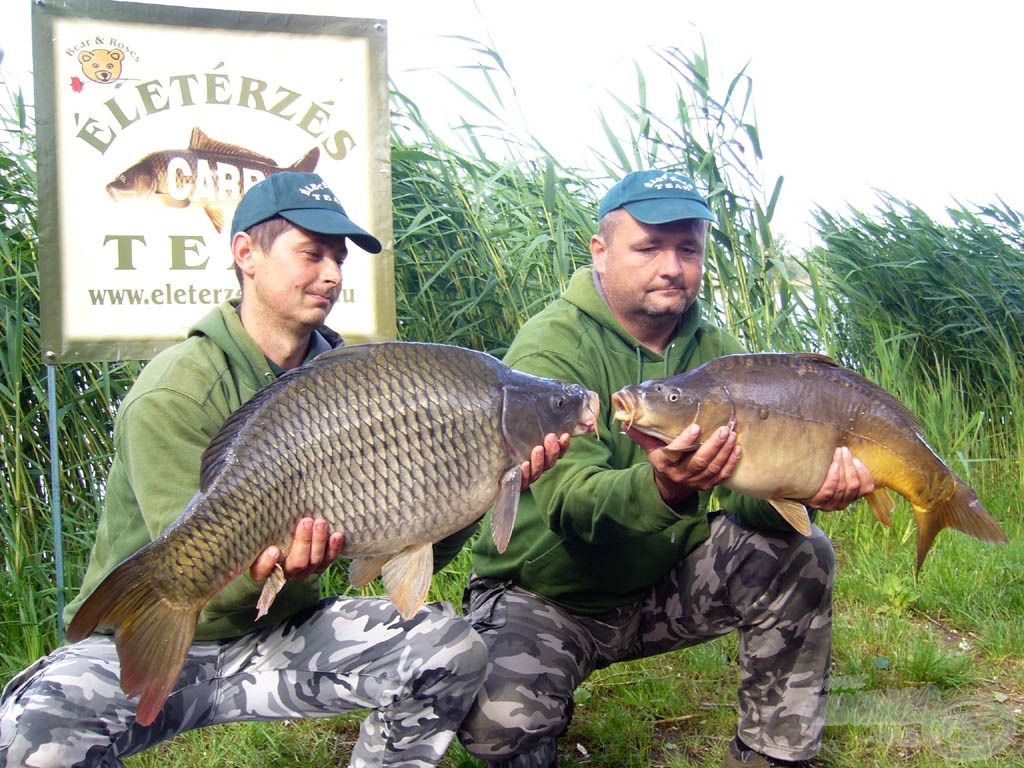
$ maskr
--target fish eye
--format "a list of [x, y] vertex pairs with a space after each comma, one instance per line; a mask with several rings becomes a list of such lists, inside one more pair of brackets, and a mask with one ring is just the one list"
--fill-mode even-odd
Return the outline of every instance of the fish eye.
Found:
[[673, 391], [669, 393], [667, 398], [669, 402], [674, 403], [679, 401], [680, 397], [678, 392]]
[[562, 397], [557, 397], [554, 404], [557, 409], [562, 409], [566, 403], [566, 399], [563, 395]]

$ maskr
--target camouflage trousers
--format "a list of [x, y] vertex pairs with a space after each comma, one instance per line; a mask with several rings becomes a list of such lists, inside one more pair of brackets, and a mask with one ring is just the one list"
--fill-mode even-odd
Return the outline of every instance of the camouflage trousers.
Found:
[[78, 643], [59, 648], [13, 678], [0, 699], [0, 766], [27, 768], [68, 768], [72, 766], [122, 766], [121, 759], [190, 729], [226, 722], [327, 716], [364, 708], [372, 710], [363, 721], [348, 765], [359, 768], [374, 766], [437, 766], [482, 681], [486, 662], [485, 648], [475, 631], [446, 604], [429, 604], [409, 620], [403, 620], [388, 600], [373, 598], [330, 598], [278, 625], [232, 640], [194, 643], [177, 684], [156, 720], [147, 728], [134, 723], [135, 701], [127, 698], [120, 688], [118, 656], [111, 637], [95, 635]]
[[617, 662], [651, 656], [704, 642], [736, 630], [739, 634], [739, 661], [742, 677], [738, 692], [738, 736], [755, 750], [782, 760], [811, 759], [820, 750], [831, 648], [831, 603], [835, 554], [826, 535], [815, 526], [809, 538], [796, 533], [767, 534], [742, 527], [720, 514], [712, 519], [710, 537], [653, 587], [645, 600], [596, 617], [573, 614], [513, 584], [472, 576], [464, 597], [464, 611], [490, 649], [486, 680], [458, 734], [468, 752], [496, 767], [547, 768], [557, 765], [556, 739], [565, 732], [571, 719], [574, 690], [595, 670]]

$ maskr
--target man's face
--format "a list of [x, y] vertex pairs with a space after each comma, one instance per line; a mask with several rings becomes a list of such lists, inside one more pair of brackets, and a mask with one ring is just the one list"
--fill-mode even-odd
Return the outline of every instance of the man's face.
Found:
[[700, 220], [683, 220], [657, 225], [641, 223], [622, 208], [607, 215], [602, 227], [602, 234], [592, 238], [591, 247], [594, 268], [600, 277], [606, 299], [613, 312], [628, 329], [632, 324], [676, 320], [696, 299], [701, 285], [707, 224]]
[[339, 236], [320, 236], [290, 225], [272, 241], [269, 250], [264, 251], [253, 242], [250, 264], [246, 272], [251, 279], [251, 290], [245, 300], [252, 300], [263, 315], [275, 315], [280, 323], [297, 330], [312, 330], [323, 324], [325, 319], [339, 297], [342, 283], [342, 265], [347, 255], [346, 240]]

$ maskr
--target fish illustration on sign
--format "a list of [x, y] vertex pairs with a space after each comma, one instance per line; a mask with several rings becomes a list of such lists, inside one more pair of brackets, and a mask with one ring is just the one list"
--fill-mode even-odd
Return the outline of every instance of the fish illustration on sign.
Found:
[[314, 147], [291, 166], [282, 167], [274, 160], [244, 147], [212, 139], [194, 126], [187, 148], [162, 150], [149, 154], [123, 171], [105, 187], [112, 200], [154, 198], [171, 207], [186, 208], [194, 203], [202, 207], [218, 233], [222, 231], [226, 218], [225, 207], [234, 206], [248, 189], [271, 174], [283, 171], [313, 172], [319, 159], [319, 147]]

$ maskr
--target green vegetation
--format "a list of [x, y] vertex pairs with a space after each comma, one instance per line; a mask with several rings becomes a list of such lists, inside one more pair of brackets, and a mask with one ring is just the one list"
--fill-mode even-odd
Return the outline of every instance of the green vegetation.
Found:
[[[563, 165], [530, 136], [511, 135], [504, 117], [515, 104], [498, 54], [484, 50], [478, 69], [462, 71], [452, 89], [476, 118], [444, 137], [427, 125], [415, 103], [401, 93], [393, 94], [392, 145], [398, 323], [402, 339], [443, 341], [502, 354], [520, 323], [560, 292], [574, 268], [586, 263], [598, 198], [608, 181], [634, 168], [656, 165], [685, 168], [707, 190], [720, 223], [709, 251], [704, 296], [718, 318], [755, 350], [825, 351], [891, 390], [920, 416], [930, 443], [975, 489], [1010, 537], [1009, 546], [991, 547], [952, 531], [940, 535], [919, 578], [914, 579], [914, 524], [902, 499], [887, 530], [861, 505], [822, 517], [838, 553], [833, 696], [821, 765], [836, 767], [930, 766], [981, 757], [974, 765], [1021, 765], [1020, 709], [1023, 705], [1024, 583], [1020, 488], [1024, 478], [1021, 362], [1024, 358], [1024, 234], [1019, 213], [1002, 206], [949, 210], [949, 222], [936, 221], [910, 203], [884, 197], [874, 214], [817, 212], [822, 247], [794, 254], [771, 233], [772, 212], [782, 190], [781, 179], [762, 188], [757, 163], [762, 151], [751, 111], [752, 83], [742, 71], [722, 87], [712, 81], [706, 54], [668, 50], [655, 63], [672, 74], [674, 111], [651, 109], [648, 77], [638, 66], [636, 95], [617, 98], [615, 115], [601, 114], [609, 148], [599, 159], [605, 178]], [[0, 446], [5, 466], [0, 514], [0, 683], [57, 643], [46, 367], [40, 360], [34, 145], [30, 118], [20, 97], [11, 94], [0, 110], [4, 140], [0, 163], [0, 256], [3, 260], [0, 366]], [[735, 637], [598, 672], [578, 690], [575, 722], [564, 740], [563, 766], [718, 766], [734, 723]], [[111, 418], [140, 363], [61, 366], [52, 371], [56, 396], [66, 582], [72, 593], [81, 578], [109, 459]], [[191, 733], [128, 761], [134, 768], [207, 766], [324, 766], [344, 763], [360, 718], [355, 714], [322, 721], [233, 725]], [[457, 603], [469, 566], [465, 553], [434, 581], [433, 597]], [[455, 744], [445, 762], [448, 767], [477, 765]], [[1002, 750], [964, 752], [988, 733]], [[332, 586], [345, 590], [344, 569], [337, 569]]]

